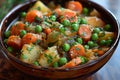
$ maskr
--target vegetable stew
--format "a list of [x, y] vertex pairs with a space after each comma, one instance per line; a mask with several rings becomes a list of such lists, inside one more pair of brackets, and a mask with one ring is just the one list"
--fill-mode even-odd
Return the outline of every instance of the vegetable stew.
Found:
[[22, 12], [20, 13], [18, 21], [15, 22], [4, 34], [5, 38], [4, 42], [7, 46], [7, 50], [22, 61], [36, 66], [46, 67], [61, 68], [72, 68], [72, 67], [84, 64], [92, 60], [95, 60], [101, 56], [105, 54], [105, 53], [110, 47], [111, 46], [114, 39], [114, 32], [112, 31], [112, 27], [110, 23], [105, 22], [100, 14], [96, 9], [92, 8], [92, 9], [82, 5], [80, 2], [76, 1], [71, 1], [67, 2], [65, 6], [60, 5], [56, 5], [52, 2], [50, 2], [47, 7], [44, 3], [40, 2], [42, 1], [38, 1], [26, 12]]

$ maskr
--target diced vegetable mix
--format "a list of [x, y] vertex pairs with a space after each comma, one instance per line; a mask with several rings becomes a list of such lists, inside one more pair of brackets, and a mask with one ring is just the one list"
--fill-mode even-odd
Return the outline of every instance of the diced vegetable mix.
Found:
[[69, 1], [66, 5], [65, 7], [59, 6], [54, 7], [54, 9], [49, 8], [39, 1], [37, 1], [32, 8], [29, 9], [28, 12], [21, 12], [19, 21], [18, 21], [11, 26], [11, 28], [4, 33], [5, 37], [4, 43], [7, 44], [7, 50], [12, 53], [16, 53], [17, 54], [13, 54], [21, 60], [21, 61], [38, 66], [46, 67], [61, 68], [70, 68], [75, 66], [84, 64], [90, 61], [90, 60], [94, 60], [98, 58], [103, 55], [109, 49], [112, 44], [114, 35], [114, 32], [112, 32], [112, 25], [109, 24], [102, 20], [98, 11], [93, 8], [92, 10], [82, 5], [80, 2], [76, 1]]

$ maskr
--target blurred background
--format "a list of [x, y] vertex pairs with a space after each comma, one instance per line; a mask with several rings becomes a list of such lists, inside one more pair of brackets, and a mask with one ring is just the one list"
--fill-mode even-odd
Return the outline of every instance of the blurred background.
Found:
[[0, 0], [0, 22], [2, 20], [4, 16], [8, 13], [8, 11], [12, 9], [12, 7], [16, 6], [18, 4], [23, 3], [28, 0]]

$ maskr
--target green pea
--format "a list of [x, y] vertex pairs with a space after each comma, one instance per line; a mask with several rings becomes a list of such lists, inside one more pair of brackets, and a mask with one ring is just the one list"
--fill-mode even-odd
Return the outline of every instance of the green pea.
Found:
[[104, 26], [104, 30], [107, 31], [111, 31], [111, 27], [112, 28], [110, 24], [107, 24]]
[[65, 32], [65, 28], [63, 27], [61, 27], [59, 28], [61, 33], [64, 33]]
[[52, 21], [56, 21], [56, 19], [57, 19], [55, 15], [52, 15], [48, 18]]
[[54, 68], [60, 67], [59, 66], [58, 62], [54, 62], [53, 65]]
[[76, 41], [81, 44], [83, 43], [83, 42], [82, 38], [77, 38]]
[[58, 60], [60, 61], [58, 61], [60, 66], [61, 66], [67, 63], [68, 61], [66, 57], [63, 57]]
[[93, 33], [91, 37], [93, 41], [98, 40], [98, 38], [99, 38], [97, 33]]
[[67, 18], [66, 20], [63, 20], [62, 23], [64, 26], [70, 26], [71, 23], [70, 22]]
[[87, 24], [87, 20], [83, 18], [81, 20], [81, 24]]
[[26, 17], [26, 12], [21, 12], [20, 16], [23, 18]]
[[88, 15], [89, 11], [89, 9], [85, 7], [84, 9], [83, 7], [83, 14]]
[[63, 50], [65, 51], [69, 51], [70, 47], [71, 46], [67, 43], [66, 42], [63, 46]]
[[106, 39], [106, 45], [109, 46], [110, 46], [113, 41], [112, 39], [108, 39], [107, 41]]
[[94, 47], [94, 42], [92, 41], [88, 41], [87, 45], [88, 43], [88, 46], [93, 47]]
[[82, 60], [81, 64], [84, 64], [89, 61], [88, 60], [86, 57], [80, 56], [81, 62]]
[[100, 28], [94, 28], [93, 32], [95, 33], [99, 33], [101, 31]]
[[21, 30], [23, 31], [20, 31], [20, 36], [23, 37], [27, 32], [25, 30]]
[[7, 50], [10, 52], [14, 51], [13, 50], [13, 48], [11, 47], [7, 47]]
[[39, 66], [38, 60], [37, 62], [36, 60], [33, 64], [37, 66]]
[[7, 37], [8, 38], [11, 34], [9, 30], [4, 33], [5, 37]]
[[71, 26], [72, 30], [77, 31], [78, 31], [79, 27], [79, 25], [75, 23], [74, 22]]
[[86, 50], [89, 49], [89, 45], [84, 45], [84, 47]]
[[101, 40], [100, 43], [100, 45], [106, 45], [106, 40]]
[[39, 25], [38, 24], [35, 28], [35, 32], [38, 33], [40, 33], [42, 31], [42, 27]]

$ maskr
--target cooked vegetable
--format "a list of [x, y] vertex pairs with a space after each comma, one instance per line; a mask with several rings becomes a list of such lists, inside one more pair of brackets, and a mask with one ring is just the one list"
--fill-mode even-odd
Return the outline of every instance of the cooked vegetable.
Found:
[[71, 10], [67, 9], [63, 9], [60, 14], [61, 15], [62, 15], [61, 21], [68, 19], [70, 22], [76, 22], [77, 21], [77, 17], [75, 12]]
[[83, 9], [83, 13], [84, 15], [88, 15], [89, 11], [89, 9], [85, 7]]
[[81, 24], [87, 24], [87, 20], [83, 18], [81, 20]]
[[106, 45], [106, 40], [101, 40], [100, 43], [100, 45], [103, 45], [101, 46]]
[[12, 26], [10, 32], [11, 30], [11, 35], [20, 35], [20, 31], [25, 29], [25, 24], [23, 22], [19, 21], [17, 22]]
[[99, 33], [101, 31], [100, 28], [94, 28], [93, 32], [95, 33]]
[[7, 37], [8, 38], [10, 36], [11, 32], [10, 31], [6, 31], [4, 34], [6, 38]]
[[94, 47], [94, 42], [92, 41], [88, 41], [88, 44], [90, 47]]
[[21, 12], [20, 16], [23, 18], [26, 17], [26, 12]]
[[42, 27], [38, 25], [35, 27], [35, 32], [38, 33], [40, 33], [42, 31]]
[[93, 17], [85, 17], [85, 19], [86, 19], [88, 24], [93, 26], [94, 27], [98, 27], [96, 26], [103, 27], [105, 25], [104, 21], [101, 19], [95, 16], [91, 16]]
[[75, 45], [71, 47], [69, 52], [70, 56], [72, 59], [78, 56], [85, 56], [85, 51], [84, 47], [80, 44], [76, 44], [78, 45]]
[[[106, 40], [110, 38], [110, 37], [113, 38], [114, 37], [114, 33], [112, 32], [105, 32], [104, 31], [104, 35], [99, 37], [99, 40]], [[101, 31], [99, 34], [99, 35], [103, 34]]]
[[50, 30], [52, 29], [48, 28], [43, 31], [47, 34], [48, 34], [52, 31]]
[[44, 67], [48, 67], [54, 65], [52, 64], [60, 59], [57, 49], [57, 48], [58, 47], [54, 46], [50, 48], [49, 49], [44, 51], [42, 55], [40, 56], [39, 60], [38, 60], [40, 65]]
[[27, 44], [34, 43], [38, 40], [39, 40], [43, 39], [40, 37], [42, 36], [37, 34], [31, 33], [27, 33], [27, 34], [23, 36], [22, 40], [22, 44]]
[[77, 12], [80, 13], [82, 12], [83, 8], [81, 3], [77, 1], [69, 1], [66, 6], [67, 8]]
[[60, 67], [59, 66], [58, 62], [54, 62], [53, 65], [54, 68]]
[[83, 43], [83, 40], [81, 38], [77, 38], [76, 41], [81, 44]]
[[72, 30], [77, 31], [78, 31], [79, 27], [79, 25], [75, 23], [74, 22], [71, 26], [72, 28]]
[[[4, 44], [6, 44], [7, 50], [22, 61], [37, 66], [45, 67], [50, 68], [59, 68], [57, 69], [66, 68], [72, 68], [76, 66], [84, 64], [92, 60], [97, 60], [100, 56], [104, 55], [107, 50], [111, 47], [113, 42], [114, 42], [114, 33], [112, 29], [113, 26], [109, 23], [109, 19], [104, 21], [104, 20], [101, 15], [96, 9], [88, 7], [77, 1], [69, 1], [65, 3], [65, 7], [62, 5], [56, 5], [55, 3], [51, 2], [50, 1], [49, 8], [40, 1], [37, 1], [27, 12], [23, 12], [18, 16], [20, 16], [18, 20], [12, 26], [5, 31], [4, 36]], [[106, 25], [105, 21], [108, 21]]]
[[51, 10], [40, 1], [37, 1], [34, 5], [34, 6], [29, 9], [32, 10], [38, 10], [45, 14], [51, 12]]
[[95, 9], [94, 9], [90, 12], [90, 16], [92, 16], [101, 17], [100, 13]]
[[7, 41], [7, 45], [8, 45], [16, 49], [21, 49], [21, 45], [22, 47], [21, 42], [21, 38], [19, 36], [15, 36], [13, 35], [9, 37]]
[[27, 12], [25, 20], [28, 22], [32, 23], [33, 22], [34, 22], [36, 17], [41, 18], [42, 18], [42, 13], [40, 11], [36, 10], [29, 10], [31, 11]]
[[58, 60], [60, 61], [58, 61], [61, 66], [67, 63], [68, 62], [66, 58], [67, 57], [63, 57]]
[[98, 40], [98, 34], [97, 33], [93, 33], [91, 37], [93, 41]]
[[81, 57], [78, 57], [74, 58], [70, 61], [61, 67], [62, 68], [71, 68], [78, 65], [82, 62], [80, 58]]
[[54, 15], [52, 15], [49, 17], [51, 21], [56, 21], [56, 16]]
[[104, 27], [104, 30], [109, 31], [113, 30], [111, 29], [111, 25], [110, 24], [106, 24]]
[[63, 45], [63, 50], [65, 51], [69, 51], [70, 47], [70, 45], [66, 43]]
[[42, 50], [41, 49], [38, 45], [28, 44], [24, 44], [21, 50], [21, 52], [20, 59], [24, 62], [33, 64], [39, 57], [40, 54]]
[[89, 49], [89, 45], [84, 45], [84, 47], [86, 50]]
[[20, 36], [23, 37], [27, 32], [25, 30], [21, 30], [20, 32]]
[[64, 26], [70, 26], [70, 22], [67, 18], [66, 20], [63, 20], [62, 23]]
[[85, 41], [89, 41], [91, 37], [92, 33], [88, 25], [80, 25], [78, 32], [78, 35], [81, 35], [79, 36], [85, 40]]

